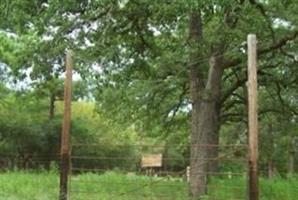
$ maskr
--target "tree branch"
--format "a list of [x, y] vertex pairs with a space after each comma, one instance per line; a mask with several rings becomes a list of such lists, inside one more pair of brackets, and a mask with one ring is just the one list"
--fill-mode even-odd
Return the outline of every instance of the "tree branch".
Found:
[[183, 101], [185, 96], [187, 92], [187, 87], [186, 82], [182, 87], [182, 91], [180, 95], [179, 94], [179, 99], [177, 103], [174, 105], [165, 113], [167, 113], [166, 117], [167, 115], [167, 118], [172, 111], [172, 114], [169, 120], [167, 120], [167, 123], [169, 123], [173, 122], [176, 115], [180, 108], [183, 104]]
[[246, 77], [245, 79], [239, 80], [237, 80], [237, 82], [223, 94], [221, 100], [220, 99], [220, 104], [223, 104], [229, 97], [229, 96], [246, 82]]
[[288, 35], [283, 38], [282, 38], [277, 42], [266, 48], [262, 49], [261, 49], [257, 51], [258, 55], [266, 54], [266, 53], [279, 49], [285, 45], [290, 41], [295, 40], [298, 36], [298, 30], [295, 31], [291, 34], [293, 35]]
[[261, 12], [262, 16], [264, 16], [264, 18], [265, 18], [268, 25], [268, 27], [270, 31], [273, 42], [275, 42], [275, 34], [272, 27], [272, 23], [270, 17], [268, 16], [266, 11], [264, 7], [261, 3], [257, 2], [257, 0], [249, 0], [249, 2], [253, 5]]
[[282, 88], [279, 82], [277, 81], [276, 81], [277, 93], [278, 100], [279, 100], [283, 108], [282, 109], [284, 114], [285, 110], [284, 110], [285, 108], [293, 114], [297, 116], [298, 116], [298, 112], [284, 101], [284, 100], [281, 93], [282, 92]]
[[[257, 54], [258, 52], [258, 56], [268, 53], [281, 48], [287, 44], [289, 42], [295, 40], [298, 36], [298, 29], [291, 34], [285, 36], [273, 44], [268, 47], [262, 49], [258, 49]], [[241, 63], [242, 61], [243, 60], [239, 57], [237, 58], [229, 61], [225, 61], [224, 66], [224, 68], [227, 68], [235, 66]]]

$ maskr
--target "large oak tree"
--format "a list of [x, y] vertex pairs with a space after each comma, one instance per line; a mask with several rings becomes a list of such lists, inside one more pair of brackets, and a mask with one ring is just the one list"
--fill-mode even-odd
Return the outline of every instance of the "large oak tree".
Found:
[[[13, 17], [2, 26], [15, 32], [36, 33], [51, 51], [57, 45], [59, 49], [72, 48], [76, 51], [79, 63], [85, 63], [77, 70], [84, 77], [92, 78], [97, 89], [98, 104], [116, 119], [137, 124], [148, 133], [153, 134], [163, 129], [155, 129], [160, 123], [166, 127], [173, 121], [187, 123], [191, 110], [191, 149], [190, 164], [191, 168], [190, 195], [194, 200], [205, 194], [207, 187], [207, 172], [217, 171], [217, 161], [206, 162], [207, 158], [218, 158], [218, 148], [202, 148], [207, 144], [218, 145], [220, 127], [227, 120], [241, 120], [245, 114], [246, 102], [245, 98], [246, 66], [246, 37], [248, 33], [256, 33], [258, 38], [259, 73], [267, 85], [269, 74], [283, 71], [286, 66], [295, 61], [296, 39], [298, 35], [297, 24], [297, 5], [294, 0], [282, 2], [277, 0], [267, 1], [245, 0], [223, 1], [192, 0], [188, 1], [179, 0], [169, 1], [142, 0], [104, 1], [33, 1], [32, 5], [21, 1], [7, 5], [5, 17]], [[25, 14], [23, 19], [8, 10], [22, 10]], [[293, 65], [288, 69], [294, 74]]]

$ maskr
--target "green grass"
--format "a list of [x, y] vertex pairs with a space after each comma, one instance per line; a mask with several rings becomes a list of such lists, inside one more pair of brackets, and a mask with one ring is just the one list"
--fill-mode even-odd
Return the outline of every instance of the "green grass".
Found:
[[[107, 172], [101, 175], [89, 173], [80, 175], [72, 176], [70, 184], [70, 200], [86, 200], [90, 199], [99, 200], [131, 200], [135, 199], [166, 200], [186, 200], [188, 190], [187, 185], [181, 178], [165, 178], [141, 176], [132, 174], [125, 175], [114, 172]], [[8, 172], [0, 174], [0, 200], [54, 200], [58, 199], [59, 178], [57, 174], [52, 172], [32, 173], [34, 172]], [[284, 178], [275, 178], [270, 180], [266, 179], [260, 179], [260, 200], [298, 200], [298, 178], [282, 179]], [[246, 182], [245, 178], [239, 178], [223, 179], [218, 178], [210, 180], [209, 189], [209, 196], [205, 196], [204, 200], [227, 200], [246, 199]]]
[[113, 172], [109, 172], [100, 176], [93, 174], [86, 174], [77, 176], [72, 178], [71, 186], [72, 192], [72, 199], [76, 200], [91, 199], [101, 199], [105, 200], [116, 199], [122, 200], [135, 199], [150, 199], [154, 200], [161, 199], [185, 199], [187, 192], [187, 185], [180, 179], [174, 179], [170, 180], [166, 178], [157, 178], [145, 176], [127, 175], [121, 175]]
[[10, 172], [0, 174], [0, 200], [53, 200], [57, 199], [59, 180], [57, 175], [53, 173], [42, 173]]

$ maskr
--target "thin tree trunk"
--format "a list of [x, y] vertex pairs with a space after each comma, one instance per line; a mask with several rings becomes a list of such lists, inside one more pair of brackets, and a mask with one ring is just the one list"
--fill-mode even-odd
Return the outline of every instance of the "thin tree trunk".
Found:
[[289, 147], [289, 153], [288, 168], [288, 175], [289, 177], [293, 175], [295, 170], [295, 139], [291, 141]]
[[274, 174], [274, 167], [273, 160], [271, 159], [269, 159], [268, 162], [267, 166], [268, 164], [268, 178], [273, 178]]
[[295, 162], [294, 156], [295, 158], [294, 154], [295, 155], [294, 151], [291, 151], [289, 154], [289, 159], [288, 163], [289, 161], [288, 166], [288, 176], [290, 176], [294, 174], [294, 167], [295, 165], [294, 162], [295, 164], [294, 160]]
[[273, 128], [272, 123], [270, 123], [268, 128], [268, 132], [270, 145], [269, 147], [270, 151], [268, 157], [268, 178], [272, 178], [274, 175], [274, 164], [273, 160], [274, 148], [274, 141]]
[[54, 118], [55, 112], [55, 94], [51, 93], [50, 95], [50, 99], [49, 112], [49, 118], [50, 120]]

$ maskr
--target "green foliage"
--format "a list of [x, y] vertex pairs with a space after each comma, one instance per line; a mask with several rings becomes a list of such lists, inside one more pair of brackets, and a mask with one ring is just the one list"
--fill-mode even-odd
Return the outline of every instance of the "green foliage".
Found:
[[[44, 167], [50, 169], [50, 161], [57, 161], [60, 150], [60, 140], [62, 121], [63, 102], [60, 101], [56, 102], [56, 116], [52, 119], [48, 119], [48, 108], [46, 99], [42, 99], [29, 92], [30, 93], [11, 94], [4, 99], [5, 104], [0, 104], [1, 117], [0, 120], [0, 144], [1, 154], [4, 158], [8, 157], [11, 162], [6, 164], [11, 166], [1, 166], [13, 168], [13, 164], [23, 169], [22, 159], [29, 158], [26, 168], [35, 168]], [[120, 166], [127, 169], [134, 168], [139, 163], [140, 153], [135, 145], [139, 140], [137, 134], [133, 128], [125, 129], [116, 126], [107, 120], [99, 116], [94, 110], [94, 103], [78, 102], [73, 102], [72, 121], [72, 128], [71, 133], [73, 145], [80, 144], [87, 145], [82, 148], [79, 146], [73, 146], [73, 154], [78, 156], [125, 157], [135, 158], [132, 160], [120, 160], [122, 161], [112, 160], [88, 161], [74, 160], [73, 165], [80, 167], [86, 167], [113, 168]], [[39, 159], [43, 159], [43, 162], [39, 163]], [[94, 148], [92, 144], [99, 145]], [[12, 160], [16, 159], [16, 163]]]

